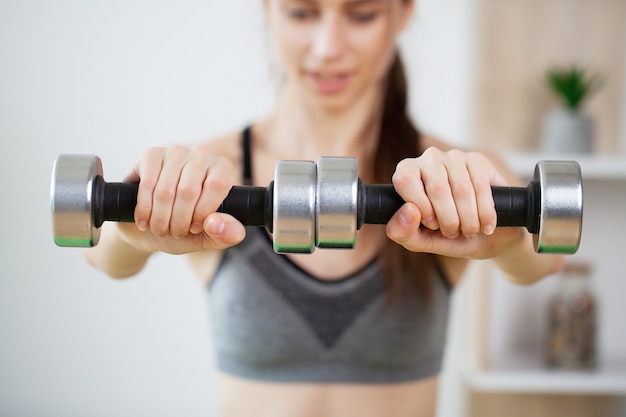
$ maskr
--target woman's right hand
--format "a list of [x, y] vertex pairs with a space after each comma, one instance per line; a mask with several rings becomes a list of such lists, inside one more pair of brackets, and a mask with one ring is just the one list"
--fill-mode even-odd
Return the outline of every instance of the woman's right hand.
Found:
[[212, 156], [207, 145], [197, 145], [190, 148], [179, 146], [150, 148], [143, 154], [126, 180], [130, 182], [139, 182], [139, 186], [135, 211], [135, 223], [119, 223], [118, 227], [122, 237], [126, 242], [141, 251], [152, 252], [158, 251], [173, 254], [183, 254], [208, 249], [223, 249], [241, 242], [245, 236], [245, 229], [241, 223], [230, 215], [216, 212], [234, 184], [234, 170], [232, 162], [228, 158]]

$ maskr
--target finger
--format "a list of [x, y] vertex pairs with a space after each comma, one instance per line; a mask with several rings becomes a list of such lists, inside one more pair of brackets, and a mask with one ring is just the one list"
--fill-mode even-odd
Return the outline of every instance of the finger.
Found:
[[201, 193], [203, 184], [206, 176], [206, 170], [202, 161], [197, 158], [193, 158], [184, 165], [178, 182], [169, 225], [172, 236], [176, 238], [182, 238], [189, 234], [194, 210]]
[[134, 215], [136, 225], [142, 231], [148, 230], [152, 211], [154, 191], [159, 178], [164, 158], [164, 149], [155, 147], [146, 151], [135, 166], [132, 173], [125, 180], [134, 182], [139, 181], [136, 205]]
[[420, 216], [416, 206], [411, 203], [406, 203], [394, 216], [387, 224], [386, 231], [388, 237], [408, 250], [415, 252], [433, 253], [444, 254], [453, 242], [457, 242], [458, 239], [450, 239], [443, 236], [439, 230], [431, 230], [420, 226]]
[[419, 164], [415, 159], [405, 159], [399, 163], [392, 178], [392, 182], [396, 191], [405, 201], [414, 203], [419, 210], [422, 224], [427, 227], [434, 230], [438, 229], [438, 225], [434, 210], [424, 188], [424, 185], [421, 179], [422, 174]]
[[182, 170], [172, 211], [172, 217], [170, 223], [170, 228], [173, 236], [181, 238], [190, 233], [197, 234], [203, 231], [202, 219], [196, 223], [192, 223], [194, 212], [200, 198], [210, 165], [211, 158], [208, 153], [208, 148], [203, 145], [197, 145], [191, 148], [190, 159], [185, 165]]
[[442, 161], [438, 159], [425, 160], [425, 164], [422, 170], [422, 175], [427, 195], [432, 205], [442, 234], [450, 239], [459, 236], [460, 222], [449, 181], [448, 176], [448, 172]]
[[419, 213], [416, 207], [411, 203], [406, 203], [390, 220], [387, 224], [386, 231], [388, 237], [408, 250], [414, 252], [430, 253], [448, 256], [461, 257], [472, 254], [478, 244], [478, 239], [470, 241], [460, 236], [454, 239], [443, 236], [439, 230], [432, 230], [419, 226]]
[[211, 157], [207, 160], [210, 167], [205, 170], [207, 173], [202, 186], [202, 191], [195, 208], [193, 214], [191, 229], [191, 233], [198, 233], [203, 230], [206, 217], [217, 210], [228, 194], [234, 183], [234, 170], [232, 162], [228, 159], [223, 157]]
[[386, 228], [387, 236], [392, 240], [404, 246], [408, 242], [412, 240], [414, 236], [419, 230], [421, 222], [421, 215], [419, 210], [415, 204], [411, 202], [407, 202], [396, 212], [388, 222]]
[[466, 154], [459, 151], [450, 151], [447, 156], [448, 161], [446, 167], [448, 174], [448, 178], [460, 224], [460, 231], [463, 236], [472, 239], [476, 237], [480, 231], [481, 224], [479, 219], [476, 199], [474, 185], [468, 171], [468, 167], [466, 161]]
[[175, 146], [167, 149], [160, 175], [153, 194], [153, 206], [149, 224], [152, 231], [158, 236], [163, 236], [169, 233], [173, 206], [176, 196], [179, 181], [182, 170], [187, 161], [188, 154], [186, 149], [180, 146]]
[[477, 211], [481, 232], [486, 235], [492, 235], [497, 224], [497, 218], [491, 185], [501, 183], [502, 179], [493, 166], [485, 157], [479, 154], [472, 153], [468, 155], [468, 172], [474, 187]]
[[240, 222], [230, 215], [223, 213], [212, 213], [206, 217], [203, 225], [203, 229], [210, 241], [210, 249], [224, 249], [239, 243], [245, 238], [245, 228]]

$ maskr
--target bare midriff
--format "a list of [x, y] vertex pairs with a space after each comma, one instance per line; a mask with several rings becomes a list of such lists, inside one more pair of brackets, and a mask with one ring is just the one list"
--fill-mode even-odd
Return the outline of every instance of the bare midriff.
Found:
[[218, 378], [219, 384], [219, 408], [221, 417], [285, 417], [289, 416], [308, 417], [344, 417], [349, 416], [370, 417], [431, 417], [435, 415], [438, 378], [434, 377], [417, 381], [393, 384], [291, 383], [279, 383], [248, 380], [221, 373]]

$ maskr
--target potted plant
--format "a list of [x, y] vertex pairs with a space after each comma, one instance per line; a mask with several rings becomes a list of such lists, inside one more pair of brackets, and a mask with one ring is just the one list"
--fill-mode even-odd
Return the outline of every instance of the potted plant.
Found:
[[548, 114], [544, 123], [542, 139], [542, 147], [545, 152], [553, 153], [557, 152], [576, 153], [591, 153], [594, 130], [594, 122], [592, 118], [582, 112], [582, 105], [590, 96], [598, 90], [602, 83], [598, 76], [589, 74], [583, 69], [575, 65], [566, 67], [554, 67], [547, 70], [545, 78], [546, 85], [561, 103], [561, 106]]

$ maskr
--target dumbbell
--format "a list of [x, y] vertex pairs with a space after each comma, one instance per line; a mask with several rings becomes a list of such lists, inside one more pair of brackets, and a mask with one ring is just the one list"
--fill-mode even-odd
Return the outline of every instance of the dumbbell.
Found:
[[[273, 235], [274, 250], [279, 253], [311, 253], [316, 248], [353, 248], [356, 243], [356, 233], [363, 224], [385, 224], [404, 203], [391, 184], [364, 184], [358, 176], [358, 166], [355, 158], [320, 157], [316, 163], [309, 161], [280, 161], [276, 166], [274, 180], [267, 187], [245, 186], [234, 186], [218, 210], [232, 215], [247, 226], [265, 226]], [[533, 179], [526, 187], [492, 187], [498, 227], [525, 227], [533, 234], [535, 251], [545, 253], [575, 253], [579, 247], [582, 228], [582, 179], [580, 166], [574, 161], [540, 161], [535, 167]], [[133, 222], [137, 196], [138, 183], [108, 183], [104, 180], [101, 160], [98, 156], [62, 154], [54, 162], [51, 184], [51, 205], [54, 241], [57, 245], [67, 247], [88, 247], [97, 245], [100, 234], [100, 228], [104, 221]]]

